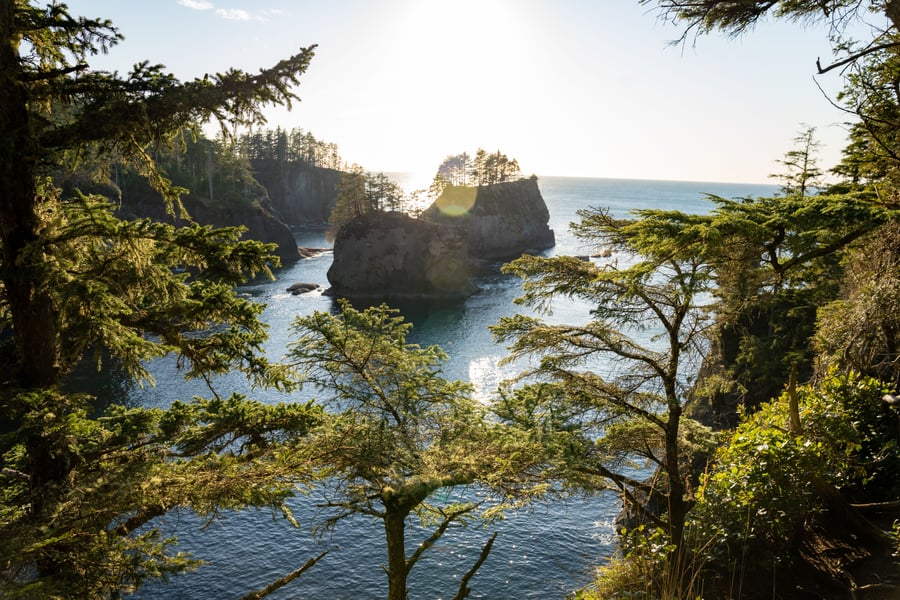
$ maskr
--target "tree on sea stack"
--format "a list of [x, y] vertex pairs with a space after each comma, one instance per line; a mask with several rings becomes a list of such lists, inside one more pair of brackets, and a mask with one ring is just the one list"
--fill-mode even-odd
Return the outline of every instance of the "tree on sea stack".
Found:
[[[269, 407], [238, 397], [174, 405], [169, 411], [113, 406], [98, 416], [90, 398], [64, 392], [73, 371], [89, 354], [121, 369], [131, 381], [148, 381], [144, 361], [174, 352], [187, 375], [208, 380], [216, 374], [240, 371], [261, 385], [285, 381], [260, 352], [266, 333], [259, 317], [262, 308], [235, 294], [232, 287], [276, 261], [269, 246], [239, 240], [241, 230], [192, 226], [180, 229], [147, 220], [125, 221], [114, 218], [110, 198], [62, 193], [49, 177], [90, 156], [92, 164], [123, 161], [146, 177], [176, 212], [179, 192], [152, 161], [156, 148], [176, 141], [180, 132], [212, 118], [226, 127], [262, 123], [263, 104], [288, 104], [296, 97], [291, 89], [313, 57], [312, 47], [255, 74], [235, 70], [185, 82], [145, 62], [126, 75], [91, 70], [88, 57], [107, 50], [123, 39], [108, 20], [72, 17], [63, 4], [0, 0], [0, 195], [0, 424], [0, 596], [109, 598], [134, 589], [144, 581], [183, 571], [194, 564], [162, 538], [151, 519], [179, 506], [205, 513], [249, 504], [279, 506], [305, 471], [300, 446], [290, 446], [320, 421], [320, 411], [311, 406]], [[268, 452], [276, 440], [289, 445], [278, 455]], [[247, 451], [259, 460], [244, 461]]]
[[342, 173], [337, 189], [337, 197], [335, 205], [329, 217], [329, 226], [325, 236], [333, 240], [343, 225], [369, 212], [378, 211], [398, 210], [403, 203], [403, 192], [399, 185], [383, 173], [374, 174], [365, 172], [359, 165], [354, 165], [349, 172]]
[[[545, 491], [545, 481], [536, 470], [538, 447], [519, 429], [504, 426], [487, 418], [485, 407], [472, 397], [469, 384], [443, 379], [440, 371], [446, 356], [436, 345], [424, 348], [405, 341], [411, 326], [385, 305], [358, 311], [342, 300], [340, 315], [318, 312], [295, 320], [294, 327], [298, 337], [290, 353], [305, 382], [325, 391], [335, 420], [311, 439], [330, 476], [323, 481], [324, 507], [335, 511], [327, 522], [328, 526], [353, 515], [371, 516], [383, 521], [387, 554], [388, 600], [407, 600], [407, 576], [424, 554], [450, 528], [473, 521], [491, 521], [506, 506], [522, 503]], [[496, 534], [489, 537], [473, 566], [462, 577], [455, 598], [460, 600], [469, 594], [468, 582], [488, 556]], [[410, 554], [406, 553], [407, 523], [413, 516], [432, 531]], [[489, 494], [459, 496], [453, 489], [476, 486]]]

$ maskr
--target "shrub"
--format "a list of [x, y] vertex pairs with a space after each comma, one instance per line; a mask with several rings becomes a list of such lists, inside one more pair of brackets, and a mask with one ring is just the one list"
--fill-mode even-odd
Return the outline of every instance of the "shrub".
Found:
[[797, 391], [801, 431], [792, 433], [790, 425], [790, 395], [786, 392], [751, 415], [744, 415], [728, 443], [716, 452], [712, 469], [703, 476], [692, 518], [695, 526], [724, 541], [715, 551], [716, 560], [743, 571], [747, 556], [752, 556], [754, 564], [747, 567], [773, 566], [784, 560], [798, 544], [804, 528], [824, 507], [819, 491], [823, 483], [846, 492], [862, 493], [866, 487], [887, 473], [897, 472], [900, 456], [897, 450], [897, 429], [886, 425], [894, 416], [881, 400], [884, 391], [877, 380], [852, 374], [838, 375], [833, 373], [818, 387], [801, 387]]

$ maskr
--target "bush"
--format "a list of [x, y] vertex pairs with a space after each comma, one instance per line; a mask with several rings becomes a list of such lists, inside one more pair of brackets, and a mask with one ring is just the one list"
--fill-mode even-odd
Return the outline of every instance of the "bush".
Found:
[[[900, 462], [897, 440], [896, 414], [880, 400], [884, 392], [879, 381], [853, 374], [844, 376], [832, 373], [819, 388], [802, 387], [797, 391], [801, 428], [799, 434], [790, 431], [790, 398], [787, 392], [777, 399], [762, 405], [757, 413], [742, 416], [742, 421], [727, 444], [717, 451], [712, 468], [703, 478], [692, 517], [695, 527], [706, 531], [706, 538], [717, 537], [725, 542], [716, 548], [715, 557], [720, 566], [743, 569], [746, 558], [752, 555], [754, 564], [747, 567], [770, 567], [784, 561], [797, 546], [805, 528], [824, 508], [819, 492], [822, 482], [846, 493], [862, 494], [874, 483], [885, 484], [885, 474], [896, 473]], [[893, 428], [886, 425], [893, 418]]]

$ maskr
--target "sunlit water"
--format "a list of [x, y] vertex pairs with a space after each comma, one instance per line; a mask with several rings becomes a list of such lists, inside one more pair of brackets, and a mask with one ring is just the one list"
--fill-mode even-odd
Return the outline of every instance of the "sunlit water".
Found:
[[[292, 528], [279, 514], [258, 510], [227, 514], [202, 529], [197, 518], [186, 512], [168, 515], [162, 523], [166, 532], [178, 536], [181, 549], [208, 562], [199, 570], [144, 589], [136, 597], [196, 600], [238, 598], [290, 572], [327, 548], [329, 554], [299, 579], [268, 597], [275, 599], [298, 598], [384, 598], [386, 590], [384, 535], [380, 522], [361, 517], [346, 520], [325, 536], [312, 536], [311, 529], [323, 516], [314, 509], [315, 497], [300, 497], [290, 502], [301, 529]], [[540, 504], [507, 515], [504, 520], [487, 528], [473, 527], [449, 531], [412, 570], [410, 598], [453, 598], [462, 578], [493, 531], [500, 532], [488, 559], [471, 582], [472, 598], [562, 598], [590, 582], [593, 567], [614, 551], [613, 521], [620, 505], [613, 493]], [[404, 315], [415, 324], [409, 340], [423, 345], [438, 344], [450, 355], [445, 376], [472, 382], [480, 398], [487, 400], [500, 381], [515, 374], [517, 366], [500, 366], [505, 349], [493, 343], [487, 327], [520, 308], [512, 304], [521, 289], [518, 279], [495, 273], [478, 278], [479, 293], [462, 302], [447, 306], [404, 306]], [[774, 194], [774, 186], [546, 177], [538, 181], [549, 210], [558, 245], [546, 254], [589, 254], [593, 249], [579, 247], [567, 224], [577, 219], [576, 210], [591, 207], [608, 207], [614, 215], [624, 215], [634, 208], [661, 208], [703, 213], [710, 208], [706, 193], [732, 198]], [[313, 282], [326, 288], [331, 255], [327, 253], [289, 265], [277, 273], [277, 280], [246, 286], [242, 291], [267, 306], [263, 319], [270, 324], [271, 338], [267, 348], [271, 358], [280, 358], [291, 340], [290, 323], [296, 316], [335, 309], [332, 299], [317, 292], [296, 297], [284, 290], [293, 282]], [[210, 395], [202, 383], [182, 381], [172, 360], [162, 360], [150, 366], [158, 385], [131, 393], [136, 403], [164, 407], [174, 400]], [[293, 398], [250, 388], [237, 376], [216, 381], [219, 393], [241, 392], [270, 403]], [[562, 322], [584, 322], [589, 307], [572, 302], [555, 305], [553, 319]], [[299, 246], [328, 247], [321, 232], [298, 232]], [[410, 526], [407, 546], [414, 547], [428, 534]]]

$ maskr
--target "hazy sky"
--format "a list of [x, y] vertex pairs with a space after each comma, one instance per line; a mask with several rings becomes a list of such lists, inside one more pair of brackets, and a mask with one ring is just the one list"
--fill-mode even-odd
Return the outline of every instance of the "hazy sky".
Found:
[[681, 33], [632, 0], [68, 0], [72, 14], [110, 18], [127, 39], [93, 64], [123, 72], [141, 60], [163, 64], [182, 80], [234, 67], [255, 71], [314, 43], [319, 47], [299, 90], [300, 99], [291, 112], [272, 110], [269, 126], [300, 127], [329, 142], [337, 143], [343, 157], [370, 170], [420, 172], [429, 180], [444, 156], [477, 149], [500, 150], [518, 161], [526, 174], [767, 183], [804, 122], [815, 127], [821, 143], [820, 164], [827, 169], [836, 162], [845, 139], [845, 115], [830, 105], [815, 83], [834, 93], [840, 86], [836, 74], [814, 78], [816, 57], [831, 58], [826, 31], [767, 21], [750, 34], [736, 40], [713, 34], [683, 48], [667, 45]]

